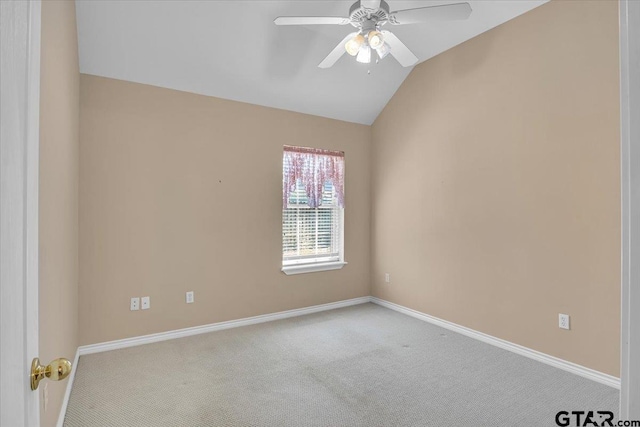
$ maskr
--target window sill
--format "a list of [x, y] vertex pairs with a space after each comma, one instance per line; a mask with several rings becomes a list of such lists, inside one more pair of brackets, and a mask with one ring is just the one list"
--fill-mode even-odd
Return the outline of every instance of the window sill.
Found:
[[342, 269], [347, 263], [342, 261], [338, 261], [334, 262], [330, 262], [320, 263], [301, 265], [290, 265], [282, 267], [281, 271], [288, 275], [325, 271]]

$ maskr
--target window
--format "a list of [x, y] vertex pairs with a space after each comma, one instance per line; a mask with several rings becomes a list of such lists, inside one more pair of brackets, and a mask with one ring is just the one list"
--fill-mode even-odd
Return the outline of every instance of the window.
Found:
[[282, 229], [282, 271], [288, 274], [293, 274], [342, 268], [345, 264], [343, 253], [344, 169], [344, 153], [310, 148], [285, 146], [283, 157], [283, 206]]

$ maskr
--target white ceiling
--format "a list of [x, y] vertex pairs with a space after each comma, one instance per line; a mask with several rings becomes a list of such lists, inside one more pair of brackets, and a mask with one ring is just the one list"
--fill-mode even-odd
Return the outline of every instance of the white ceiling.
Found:
[[[273, 24], [274, 17], [290, 15], [347, 16], [352, 1], [259, 1], [168, 1], [160, 0], [138, 1], [80, 1], [76, 2], [79, 45], [80, 72], [146, 84], [365, 124], [373, 122], [412, 69], [402, 67], [390, 56], [376, 64], [366, 65], [345, 54], [331, 69], [319, 69], [317, 65], [353, 27], [349, 26], [331, 26], [282, 27]], [[468, 0], [473, 10], [471, 17], [464, 21], [389, 27], [418, 57], [421, 62], [538, 6], [547, 0], [497, 0]], [[392, 11], [461, 1], [415, 1], [387, 0]]]

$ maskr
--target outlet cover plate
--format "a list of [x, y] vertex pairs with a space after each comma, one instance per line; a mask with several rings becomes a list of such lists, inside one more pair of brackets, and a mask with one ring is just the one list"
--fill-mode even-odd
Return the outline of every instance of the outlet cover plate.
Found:
[[141, 309], [144, 310], [150, 309], [150, 297], [148, 296], [141, 298]]
[[140, 306], [140, 298], [136, 297], [135, 298], [131, 298], [130, 305], [130, 310], [133, 311], [139, 310]]
[[559, 314], [559, 328], [569, 330], [570, 328], [570, 316], [566, 314]]
[[190, 292], [186, 292], [186, 303], [188, 303], [189, 304], [194, 303], [194, 292], [192, 291], [188, 291]]

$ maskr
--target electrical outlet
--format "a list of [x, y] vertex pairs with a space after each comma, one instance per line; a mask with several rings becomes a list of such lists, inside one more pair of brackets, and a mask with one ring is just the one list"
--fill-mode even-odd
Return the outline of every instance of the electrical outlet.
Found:
[[150, 297], [148, 296], [141, 298], [141, 309], [144, 310], [150, 309]]
[[186, 292], [186, 303], [191, 304], [189, 303], [194, 303], [194, 292], [192, 291], [188, 291], [190, 292]]
[[49, 397], [48, 392], [48, 383], [46, 382], [44, 383], [43, 394], [43, 399], [44, 411], [46, 412], [48, 408], [48, 401]]
[[570, 316], [566, 314], [559, 314], [559, 328], [569, 330], [570, 328]]
[[385, 273], [385, 281], [386, 283], [390, 283], [390, 275], [389, 273]]
[[140, 306], [140, 298], [136, 297], [135, 298], [131, 298], [130, 306], [130, 310], [133, 311], [139, 310]]

